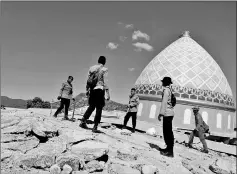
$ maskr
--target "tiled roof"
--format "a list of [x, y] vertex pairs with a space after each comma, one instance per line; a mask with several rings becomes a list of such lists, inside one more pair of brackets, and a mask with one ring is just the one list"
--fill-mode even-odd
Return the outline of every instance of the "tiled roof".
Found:
[[178, 39], [171, 44], [158, 54], [145, 68], [140, 75], [135, 84], [137, 85], [144, 84], [161, 84], [160, 80], [165, 76], [168, 76], [172, 78], [174, 84], [183, 87], [187, 87], [197, 89], [209, 90], [211, 91], [229, 95], [233, 97], [232, 92], [228, 82], [224, 74], [219, 66], [209, 53], [203, 48], [194, 40], [190, 36], [188, 31], [185, 31], [183, 35]]

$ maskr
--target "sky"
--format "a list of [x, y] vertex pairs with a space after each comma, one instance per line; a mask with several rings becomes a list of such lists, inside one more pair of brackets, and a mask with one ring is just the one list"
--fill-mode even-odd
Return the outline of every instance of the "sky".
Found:
[[230, 85], [234, 96], [236, 95], [236, 2], [138, 2], [74, 2], [47, 2], [1, 2], [1, 96], [6, 96], [16, 99], [31, 99], [37, 96], [45, 100], [56, 100], [61, 86], [62, 82], [66, 81], [68, 76], [72, 75], [74, 79], [73, 83], [75, 95], [85, 91], [85, 84], [89, 67], [97, 63], [98, 57], [102, 55], [107, 58], [106, 68], [108, 66], [108, 84], [110, 88], [111, 100], [123, 103], [128, 103], [128, 96], [131, 89], [142, 71], [153, 58], [166, 47], [177, 39], [180, 34], [185, 30], [189, 30], [191, 37], [207, 50], [218, 64], [224, 73]]

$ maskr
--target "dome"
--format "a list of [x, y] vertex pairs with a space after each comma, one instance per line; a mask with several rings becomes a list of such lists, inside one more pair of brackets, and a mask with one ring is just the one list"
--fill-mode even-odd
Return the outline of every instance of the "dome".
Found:
[[203, 91], [207, 91], [218, 94], [226, 96], [232, 101], [232, 92], [228, 82], [224, 74], [219, 66], [209, 53], [203, 48], [194, 40], [190, 36], [189, 32], [185, 31], [180, 38], [175, 41], [158, 54], [145, 68], [140, 75], [137, 80], [135, 84], [136, 86], [147, 85], [161, 85], [161, 80], [164, 76], [168, 76], [172, 78], [174, 86], [178, 86], [182, 88], [194, 89]]

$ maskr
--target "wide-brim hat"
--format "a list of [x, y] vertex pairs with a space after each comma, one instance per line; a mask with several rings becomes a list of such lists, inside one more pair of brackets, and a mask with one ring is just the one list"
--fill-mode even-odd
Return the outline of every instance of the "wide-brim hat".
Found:
[[194, 111], [194, 110], [198, 110], [201, 109], [197, 106], [195, 106], [191, 109]]
[[160, 81], [164, 82], [168, 82], [167, 83], [173, 84], [172, 81], [173, 80], [169, 77], [165, 77]]

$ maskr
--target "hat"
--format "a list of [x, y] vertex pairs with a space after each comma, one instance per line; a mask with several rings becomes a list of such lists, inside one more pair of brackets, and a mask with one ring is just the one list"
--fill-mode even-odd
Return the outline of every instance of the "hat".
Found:
[[165, 77], [160, 81], [165, 82], [172, 84], [172, 81], [170, 77]]
[[200, 108], [197, 106], [195, 106], [191, 109], [195, 110], [199, 110]]

